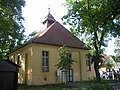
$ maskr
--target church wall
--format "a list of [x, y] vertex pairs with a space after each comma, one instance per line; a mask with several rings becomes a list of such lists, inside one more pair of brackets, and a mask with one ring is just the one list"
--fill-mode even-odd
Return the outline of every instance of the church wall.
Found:
[[[58, 50], [59, 46], [55, 46], [42, 44], [31, 44], [19, 49], [13, 53], [10, 54], [10, 59], [17, 64], [17, 56], [20, 55], [20, 60], [19, 65], [22, 67], [19, 69], [19, 73], [18, 75], [19, 79], [18, 80], [20, 84], [35, 85], [40, 85], [49, 84], [60, 83], [64, 82], [64, 78], [62, 78], [58, 75], [58, 71], [56, 66], [54, 66], [58, 63], [59, 55]], [[73, 48], [69, 48], [72, 53], [72, 59], [75, 60], [74, 65], [72, 65], [73, 73], [73, 81], [79, 81], [88, 80], [88, 78], [90, 78], [94, 76], [94, 73], [93, 66], [92, 64], [91, 71], [86, 71], [86, 67], [85, 54], [89, 51], [87, 50]], [[42, 69], [42, 51], [48, 51], [49, 53], [49, 72], [43, 72]], [[28, 56], [27, 68], [25, 68], [26, 53]]]
[[[32, 45], [28, 45], [26, 46], [25, 46], [17, 50], [9, 55], [9, 59], [14, 62], [20, 66], [18, 74], [18, 83], [20, 84], [24, 84], [31, 85], [32, 79], [32, 63], [31, 63], [33, 55], [32, 57], [33, 53], [32, 55]], [[27, 63], [26, 60], [26, 56], [25, 56], [27, 53]], [[25, 67], [26, 63], [27, 65], [27, 70]]]
[[[56, 46], [48, 45], [44, 45], [34, 44], [33, 51], [34, 51], [33, 58], [33, 63], [32, 61], [33, 67], [32, 66], [33, 70], [33, 75], [32, 73], [33, 79], [32, 83], [33, 85], [37, 85], [42, 84], [40, 85], [46, 84], [59, 83], [64, 82], [64, 78], [62, 78], [57, 75], [57, 71], [58, 71], [56, 66], [55, 66], [58, 62], [59, 57], [58, 48], [60, 47]], [[89, 71], [86, 71], [86, 62], [84, 56], [85, 58], [85, 54], [89, 51], [88, 50], [84, 50], [80, 49], [68, 48], [71, 50], [72, 54], [72, 59], [76, 61], [72, 67], [73, 71], [73, 81], [77, 81], [88, 80], [88, 78], [92, 78], [90, 77], [94, 76], [94, 72], [93, 70]], [[49, 51], [49, 72], [42, 72], [42, 51]]]

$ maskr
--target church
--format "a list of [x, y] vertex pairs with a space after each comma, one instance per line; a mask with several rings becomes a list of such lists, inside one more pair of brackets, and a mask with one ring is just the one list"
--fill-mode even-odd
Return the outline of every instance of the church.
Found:
[[57, 21], [55, 19], [49, 12], [48, 15], [44, 18], [43, 25], [42, 29], [32, 38], [30, 40], [23, 44], [23, 46], [14, 51], [15, 52], [10, 53], [9, 58], [12, 62], [14, 62], [20, 66], [18, 76], [18, 82], [19, 84], [34, 85], [40, 85], [51, 84], [62, 83], [65, 81], [63, 77], [64, 75], [60, 69], [59, 71], [55, 65], [58, 63], [59, 56], [60, 58], [58, 50], [61, 46], [66, 45], [69, 49], [71, 52], [71, 58], [77, 62], [73, 64], [71, 69], [67, 71], [67, 82], [76, 82], [86, 80], [95, 76], [94, 70], [93, 68], [93, 64], [91, 64], [88, 56], [88, 52], [90, 49], [90, 48], [85, 46], [85, 43], [84, 43], [79, 39], [71, 34], [72, 33], [68, 30], [62, 25]]

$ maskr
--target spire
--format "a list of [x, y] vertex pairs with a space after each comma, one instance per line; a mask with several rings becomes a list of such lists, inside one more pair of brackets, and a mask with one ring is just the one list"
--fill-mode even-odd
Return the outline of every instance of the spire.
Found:
[[48, 5], [48, 15], [50, 12], [50, 5]]
[[42, 21], [44, 27], [45, 25], [47, 29], [47, 27], [48, 27], [56, 21], [52, 15], [50, 13], [50, 7], [48, 7], [48, 14], [44, 19], [43, 23]]

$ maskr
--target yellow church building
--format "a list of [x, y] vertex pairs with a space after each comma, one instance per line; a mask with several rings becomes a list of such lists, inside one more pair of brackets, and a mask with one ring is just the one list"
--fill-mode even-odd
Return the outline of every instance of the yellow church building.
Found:
[[89, 59], [87, 55], [90, 48], [86, 47], [85, 44], [76, 37], [71, 34], [66, 28], [57, 21], [54, 18], [49, 12], [48, 15], [44, 18], [42, 30], [37, 33], [34, 37], [25, 43], [24, 44], [24, 45], [13, 52], [9, 55], [10, 60], [14, 62], [20, 66], [21, 68], [19, 69], [18, 78], [18, 83], [22, 84], [31, 85], [39, 85], [50, 84], [63, 83], [64, 81], [64, 77], [63, 79], [64, 74], [60, 69], [59, 71], [55, 65], [58, 63], [58, 62], [59, 56], [60, 58], [58, 50], [61, 46], [66, 45], [69, 49], [71, 52], [71, 58], [76, 61], [72, 66], [72, 68], [71, 69], [67, 71], [67, 82], [74, 82], [86, 80], [95, 76], [93, 68], [93, 65], [91, 64]]

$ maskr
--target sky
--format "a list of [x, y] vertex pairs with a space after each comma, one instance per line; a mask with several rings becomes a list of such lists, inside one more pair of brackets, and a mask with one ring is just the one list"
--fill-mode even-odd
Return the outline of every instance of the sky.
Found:
[[48, 8], [50, 8], [50, 12], [54, 17], [54, 18], [62, 24], [63, 22], [61, 21], [61, 17], [66, 14], [67, 14], [67, 10], [63, 5], [64, 2], [65, 4], [65, 0], [25, 0], [26, 2], [26, 6], [24, 7], [22, 13], [23, 11], [23, 16], [25, 19], [24, 25], [26, 29], [25, 32], [26, 35], [30, 34], [32, 32], [37, 30], [38, 32], [42, 27], [42, 23], [44, 19], [45, 15], [46, 17], [48, 13]]
[[[31, 32], [36, 31], [40, 31], [42, 27], [42, 23], [44, 19], [44, 18], [48, 13], [48, 8], [50, 8], [50, 12], [54, 17], [56, 20], [62, 24], [63, 24], [62, 19], [61, 21], [61, 17], [67, 14], [67, 10], [63, 5], [64, 2], [65, 4], [65, 0], [25, 0], [26, 2], [26, 6], [23, 8], [22, 13], [23, 11], [23, 16], [25, 19], [24, 23], [23, 23], [25, 27], [25, 35], [29, 35]], [[114, 38], [111, 42], [110, 40], [108, 46], [106, 49], [106, 54], [109, 55], [113, 55], [114, 53]]]

